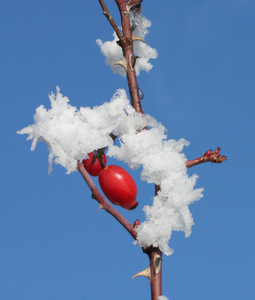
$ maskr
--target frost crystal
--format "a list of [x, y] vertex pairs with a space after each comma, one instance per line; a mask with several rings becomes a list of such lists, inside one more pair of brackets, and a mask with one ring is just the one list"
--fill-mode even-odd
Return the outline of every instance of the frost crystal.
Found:
[[[158, 55], [156, 49], [152, 48], [145, 43], [140, 41], [134, 41], [134, 54], [140, 58], [136, 60], [135, 69], [137, 75], [139, 75], [142, 70], [149, 72], [153, 67], [151, 63], [149, 63], [149, 59], [156, 59]], [[113, 63], [123, 59], [123, 55], [121, 47], [117, 45], [118, 38], [115, 32], [113, 34], [114, 39], [111, 41], [102, 42], [102, 39], [97, 39], [96, 43], [101, 49], [102, 54], [106, 57], [105, 61], [106, 65], [112, 65]], [[134, 13], [130, 12], [130, 23], [133, 30], [133, 34], [138, 37], [144, 39], [149, 32], [147, 28], [151, 26], [151, 22], [142, 15], [138, 13], [132, 14]], [[123, 78], [126, 74], [124, 70], [121, 66], [116, 65], [112, 67], [113, 73], [119, 73]]]
[[[37, 108], [34, 117], [34, 124], [27, 127], [17, 133], [22, 134], [28, 134], [28, 140], [32, 140], [31, 151], [35, 149], [37, 142], [42, 141], [47, 144], [49, 151], [49, 173], [51, 172], [53, 160], [64, 167], [69, 173], [77, 170], [77, 162], [87, 157], [88, 153], [103, 147], [108, 147], [107, 155], [127, 163], [133, 169], [141, 168], [141, 179], [160, 186], [160, 190], [154, 198], [152, 205], [144, 205], [146, 220], [137, 227], [138, 237], [136, 243], [142, 247], [155, 246], [167, 255], [173, 253], [168, 244], [173, 231], [184, 231], [186, 237], [190, 236], [193, 219], [188, 206], [202, 197], [202, 189], [194, 189], [197, 179], [196, 175], [189, 177], [185, 163], [186, 159], [182, 151], [184, 146], [188, 146], [188, 142], [183, 139], [176, 141], [171, 139], [167, 140], [166, 131], [163, 125], [150, 116], [137, 113], [129, 103], [126, 93], [123, 89], [119, 89], [110, 101], [92, 109], [88, 107], [78, 109], [70, 105], [68, 98], [63, 96], [57, 87], [57, 93], [50, 95], [51, 108], [48, 110], [42, 105]], [[118, 135], [119, 146], [115, 145], [109, 134]], [[146, 126], [148, 130], [143, 130]]]

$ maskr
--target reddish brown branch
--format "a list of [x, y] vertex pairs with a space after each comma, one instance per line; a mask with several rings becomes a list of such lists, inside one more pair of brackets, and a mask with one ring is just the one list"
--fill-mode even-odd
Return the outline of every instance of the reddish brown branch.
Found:
[[141, 100], [139, 94], [139, 89], [136, 76], [135, 69], [135, 58], [133, 48], [133, 36], [131, 30], [129, 15], [129, 11], [132, 6], [138, 4], [142, 2], [141, 0], [137, 1], [132, 1], [114, 0], [118, 6], [120, 12], [121, 18], [122, 28], [124, 39], [123, 38], [124, 43], [119, 42], [122, 48], [127, 67], [126, 72], [129, 89], [130, 96], [132, 105], [137, 112], [143, 113], [141, 105]]
[[225, 162], [223, 161], [227, 160], [227, 156], [224, 156], [220, 154], [220, 147], [217, 148], [217, 149], [212, 152], [212, 150], [208, 150], [205, 154], [198, 158], [191, 160], [187, 161], [186, 164], [186, 165], [188, 168], [205, 162], [220, 163]]
[[146, 252], [149, 258], [150, 262], [150, 273], [151, 293], [151, 300], [157, 300], [160, 295], [161, 297], [162, 293], [162, 252], [157, 248], [150, 247]]
[[126, 4], [130, 7], [134, 5], [142, 4], [140, 3], [144, 0], [131, 0], [127, 1], [123, 0], [115, 0], [115, 2], [116, 2], [118, 6], [124, 4]]
[[129, 15], [129, 11], [131, 7], [140, 4], [143, 0], [132, 0], [128, 1], [120, 0], [114, 0], [118, 6], [120, 12], [123, 34], [119, 29], [109, 12], [103, 0], [98, 0], [103, 10], [104, 15], [105, 15], [115, 31], [120, 40], [119, 39], [118, 45], [122, 48], [125, 61], [124, 65], [122, 61], [121, 63], [122, 66], [125, 67], [129, 89], [130, 96], [132, 105], [137, 112], [143, 113], [141, 105], [141, 100], [139, 94], [139, 89], [136, 76], [135, 69], [135, 62], [137, 57], [134, 56], [133, 47], [133, 36], [131, 30]]
[[122, 40], [123, 38], [123, 36], [121, 30], [120, 30], [110, 14], [103, 0], [99, 0], [99, 2], [103, 10], [103, 13], [106, 17], [116, 33], [119, 39]]
[[134, 56], [133, 45], [133, 37], [130, 24], [129, 13], [130, 9], [134, 6], [141, 4], [142, 0], [132, 0], [128, 1], [120, 0], [114, 0], [118, 6], [120, 12], [121, 18], [122, 29], [123, 33], [122, 34], [109, 12], [103, 0], [98, 0], [101, 6], [104, 14], [112, 26], [116, 33], [119, 38], [118, 44], [122, 48], [125, 62], [118, 63], [123, 66], [126, 72], [129, 89], [130, 96], [132, 105], [137, 112], [143, 113], [141, 105], [141, 99], [139, 93], [139, 89], [136, 76], [135, 69], [135, 62], [137, 58]]
[[106, 6], [103, 0], [98, 0], [103, 10], [103, 13], [106, 17], [109, 22], [112, 26], [112, 27], [116, 33], [119, 39], [121, 40], [123, 39], [123, 35], [116, 23], [115, 23]]
[[122, 48], [124, 57], [125, 63], [121, 62], [120, 64], [124, 67], [126, 72], [129, 89], [130, 96], [132, 105], [137, 112], [143, 113], [141, 105], [141, 99], [139, 95], [139, 89], [136, 76], [135, 69], [135, 62], [137, 57], [134, 56], [133, 47], [133, 36], [131, 30], [129, 15], [129, 11], [133, 6], [141, 4], [142, 0], [132, 0], [128, 1], [120, 0], [114, 0], [118, 6], [120, 12], [121, 18], [122, 29], [123, 33], [121, 33], [118, 27], [111, 16], [103, 0], [98, 0], [103, 10], [104, 15], [105, 15], [114, 29], [116, 33], [120, 40], [118, 42], [119, 46]]
[[135, 240], [137, 236], [137, 234], [133, 226], [115, 209], [102, 195], [87, 172], [84, 167], [81, 163], [78, 163], [78, 167], [77, 167], [80, 173], [92, 192], [93, 198], [97, 200], [99, 204], [101, 204], [105, 210], [115, 218], [130, 234]]
[[[122, 31], [121, 32], [109, 12], [103, 0], [98, 0], [101, 6], [104, 14], [115, 31], [119, 39], [118, 45], [122, 48], [124, 57], [123, 61], [117, 63], [122, 65], [125, 69], [128, 83], [130, 96], [132, 105], [136, 111], [136, 112], [143, 113], [141, 105], [141, 99], [139, 95], [139, 90], [135, 70], [135, 62], [137, 57], [134, 56], [133, 46], [134, 38], [132, 34], [129, 16], [130, 9], [134, 6], [139, 8], [142, 0], [131, 0], [127, 1], [123, 0], [115, 0], [120, 12], [121, 17]], [[118, 221], [130, 234], [136, 241], [137, 235], [136, 229], [139, 225], [139, 221], [137, 219], [133, 226], [108, 202], [102, 195], [81, 163], [78, 163], [78, 170], [86, 182], [92, 192], [93, 198], [97, 200], [102, 207]], [[150, 279], [151, 293], [151, 300], [157, 300], [162, 294], [162, 253], [157, 246], [157, 248], [151, 247], [142, 250], [148, 255], [150, 262], [150, 266], [146, 270], [146, 275], [138, 275], [147, 277]], [[214, 163], [220, 163], [226, 160], [228, 157], [220, 155], [220, 147], [214, 151], [208, 150], [205, 154], [198, 158], [186, 162], [186, 167], [191, 167], [195, 165], [210, 161]], [[160, 190], [160, 186], [155, 185], [155, 196]]]
[[[118, 6], [121, 16], [121, 20], [124, 39], [123, 38], [124, 43], [120, 41], [120, 45], [122, 48], [125, 60], [126, 60], [126, 72], [129, 89], [130, 96], [132, 105], [136, 111], [136, 112], [143, 113], [141, 105], [141, 99], [139, 95], [139, 89], [136, 76], [135, 69], [135, 59], [133, 48], [133, 37], [130, 24], [129, 13], [130, 8], [135, 5], [141, 4], [142, 0], [132, 0], [128, 1], [118, 0], [114, 0]], [[162, 252], [157, 248], [151, 247], [143, 251], [148, 255], [150, 262], [150, 272], [151, 294], [151, 300], [157, 300], [160, 295], [162, 295], [162, 266], [161, 262], [162, 258]], [[159, 186], [155, 186], [155, 192], [157, 193], [160, 188]]]

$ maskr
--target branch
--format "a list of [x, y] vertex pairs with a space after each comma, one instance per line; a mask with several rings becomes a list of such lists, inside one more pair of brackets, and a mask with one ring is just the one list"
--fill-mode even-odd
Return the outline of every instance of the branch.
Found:
[[187, 161], [186, 163], [186, 167], [191, 167], [205, 162], [220, 163], [225, 162], [223, 161], [227, 160], [227, 156], [224, 156], [220, 154], [220, 147], [216, 147], [218, 148], [212, 152], [212, 150], [208, 150], [204, 155], [201, 155], [201, 157], [191, 160]]
[[[139, 11], [142, 0], [131, 0], [127, 1], [123, 0], [115, 0], [120, 12], [122, 28], [122, 34], [106, 7], [103, 0], [98, 0], [101, 6], [104, 14], [112, 26], [119, 38], [118, 44], [122, 49], [124, 56], [122, 60], [114, 63], [113, 65], [121, 65], [125, 70], [127, 77], [128, 84], [131, 101], [131, 103], [136, 112], [143, 113], [141, 105], [141, 97], [139, 94], [139, 87], [137, 81], [135, 70], [135, 65], [137, 57], [134, 56], [133, 43], [137, 38], [133, 36], [130, 24], [129, 14], [132, 7], [136, 7]], [[160, 295], [162, 295], [162, 253], [157, 246], [157, 248], [151, 246], [142, 250], [148, 255], [150, 262], [150, 266], [145, 270], [132, 277], [145, 276], [150, 279], [151, 293], [151, 300], [157, 300]], [[134, 228], [140, 225], [134, 226], [134, 227], [122, 216], [107, 202], [96, 188], [93, 182], [81, 164], [78, 164], [78, 169], [89, 186], [97, 201], [124, 226], [134, 239], [138, 237]], [[186, 166], [189, 167], [209, 161], [216, 163], [220, 163], [226, 160], [228, 157], [220, 155], [220, 149], [219, 147], [214, 151], [209, 150], [199, 158], [192, 160], [186, 162]], [[159, 191], [161, 186], [155, 185], [155, 196]]]
[[134, 6], [140, 5], [143, 0], [132, 0], [128, 1], [120, 0], [114, 0], [118, 6], [120, 12], [121, 18], [122, 28], [124, 39], [123, 38], [124, 43], [119, 43], [122, 48], [124, 56], [126, 68], [126, 72], [129, 89], [130, 96], [132, 105], [136, 111], [136, 112], [143, 113], [141, 105], [141, 99], [139, 93], [139, 87], [137, 81], [135, 70], [135, 63], [136, 59], [134, 55], [133, 46], [134, 37], [133, 37], [131, 29], [129, 15], [130, 9]]
[[131, 101], [132, 105], [137, 112], [143, 113], [141, 105], [141, 97], [139, 92], [140, 90], [137, 81], [135, 70], [135, 64], [137, 57], [134, 56], [133, 45], [134, 40], [142, 40], [132, 35], [129, 16], [130, 9], [134, 6], [140, 8], [142, 0], [131, 0], [127, 1], [121, 0], [115, 0], [120, 12], [123, 34], [119, 29], [109, 12], [103, 0], [98, 0], [103, 10], [103, 13], [106, 17], [112, 26], [116, 33], [119, 38], [118, 45], [123, 49], [124, 58], [120, 61], [114, 63], [113, 65], [121, 65], [125, 70], [127, 77], [128, 84]]
[[[125, 62], [125, 67], [129, 89], [130, 96], [132, 105], [136, 111], [136, 112], [143, 113], [141, 105], [141, 98], [139, 94], [139, 88], [135, 71], [135, 66], [136, 58], [134, 55], [133, 47], [133, 43], [135, 39], [132, 33], [130, 24], [129, 13], [130, 9], [134, 6], [140, 6], [142, 1], [143, 0], [131, 0], [127, 2], [123, 0], [114, 0], [118, 6], [121, 16], [122, 27], [124, 39], [125, 43], [119, 43], [123, 51]], [[162, 253], [158, 248], [151, 247], [142, 250], [148, 255], [150, 261], [150, 265], [146, 272], [147, 276], [150, 280], [151, 292], [151, 300], [157, 300], [160, 295], [162, 295]], [[155, 193], [157, 193], [160, 188], [159, 186], [155, 186]]]
[[123, 35], [122, 33], [113, 19], [108, 10], [103, 0], [99, 0], [99, 2], [103, 10], [103, 13], [106, 17], [116, 33], [119, 39], [121, 40], [123, 39]]
[[117, 211], [102, 195], [87, 172], [84, 167], [80, 162], [77, 167], [80, 173], [92, 192], [93, 198], [98, 201], [98, 203], [122, 225], [130, 234], [135, 240], [137, 238], [137, 234], [135, 228]]
[[137, 278], [135, 277], [143, 276], [149, 279], [151, 288], [151, 300], [157, 300], [160, 295], [162, 295], [162, 252], [158, 249], [160, 248], [155, 248], [151, 246], [152, 247], [146, 248], [148, 249], [143, 249], [143, 252], [147, 254], [149, 258], [150, 262], [150, 263], [149, 267], [133, 276], [132, 279]]
[[149, 256], [150, 262], [151, 283], [151, 300], [157, 300], [160, 295], [161, 297], [162, 293], [162, 252], [157, 248], [153, 248], [146, 254]]
[[130, 7], [137, 5], [140, 5], [143, 0], [131, 0], [127, 1], [123, 0], [115, 0], [115, 1], [117, 4], [119, 6], [125, 3]]

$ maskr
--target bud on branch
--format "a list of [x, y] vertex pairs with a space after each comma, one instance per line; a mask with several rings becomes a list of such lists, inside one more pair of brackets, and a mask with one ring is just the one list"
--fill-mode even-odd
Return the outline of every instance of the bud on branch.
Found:
[[216, 147], [218, 148], [212, 152], [212, 150], [208, 150], [205, 154], [200, 157], [196, 159], [190, 160], [186, 162], [186, 167], [191, 167], [205, 162], [220, 163], [225, 162], [223, 161], [227, 160], [227, 156], [224, 156], [220, 154], [220, 147]]

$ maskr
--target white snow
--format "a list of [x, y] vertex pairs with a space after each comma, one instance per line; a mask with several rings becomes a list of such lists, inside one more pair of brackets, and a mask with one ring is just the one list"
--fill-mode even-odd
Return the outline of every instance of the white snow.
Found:
[[[134, 54], [140, 58], [136, 60], [135, 69], [137, 75], [139, 75], [142, 70], [148, 72], [153, 68], [152, 64], [148, 61], [151, 59], [156, 59], [158, 55], [156, 49], [151, 48], [150, 46], [145, 43], [141, 41], [134, 41]], [[101, 49], [102, 54], [105, 56], [105, 61], [106, 65], [111, 65], [119, 60], [123, 59], [123, 55], [121, 47], [117, 45], [118, 38], [115, 32], [113, 34], [113, 40], [104, 42], [100, 39], [97, 39], [96, 43]], [[147, 28], [151, 26], [151, 22], [145, 18], [142, 14], [135, 14], [135, 15], [130, 12], [130, 24], [135, 27], [133, 34], [138, 37], [144, 39], [149, 32]], [[112, 67], [113, 73], [117, 73], [124, 77], [126, 75], [124, 70], [121, 66], [115, 65]]]
[[[135, 41], [133, 46], [135, 55], [139, 56], [139, 59], [136, 60], [135, 71], [136, 71], [136, 75], [139, 75], [141, 70], [148, 72], [152, 69], [153, 65], [148, 61], [151, 59], [156, 59], [158, 55], [156, 49], [151, 47], [145, 43], [140, 41]], [[132, 24], [135, 28], [132, 34], [139, 38], [145, 39], [146, 35], [149, 33], [148, 29], [151, 25], [151, 21], [149, 21], [146, 17], [139, 13], [133, 14], [131, 10], [130, 15], [130, 23], [132, 27]]]
[[159, 296], [157, 300], [168, 300], [168, 298], [162, 295], [163, 296]]
[[[196, 174], [190, 177], [187, 172], [185, 155], [181, 152], [184, 146], [188, 146], [188, 142], [183, 139], [176, 141], [171, 139], [167, 140], [165, 127], [151, 116], [137, 113], [129, 103], [125, 90], [119, 89], [110, 101], [105, 103], [100, 106], [92, 108], [87, 107], [78, 109], [70, 105], [68, 98], [63, 96], [58, 87], [56, 95], [52, 93], [49, 96], [52, 107], [48, 110], [42, 105], [37, 108], [34, 117], [34, 124], [16, 132], [20, 134], [28, 134], [28, 140], [32, 140], [31, 151], [35, 149], [37, 142], [42, 141], [47, 144], [49, 151], [49, 174], [52, 169], [52, 163], [61, 164], [70, 173], [77, 170], [77, 161], [86, 158], [88, 153], [100, 148], [108, 146], [107, 155], [127, 163], [133, 169], [141, 168], [141, 179], [154, 184], [160, 185], [160, 191], [153, 201], [151, 206], [149, 202], [144, 208], [146, 220], [137, 228], [138, 236], [136, 243], [142, 247], [157, 246], [168, 256], [174, 251], [168, 246], [172, 231], [184, 231], [186, 237], [190, 236], [193, 219], [188, 206], [202, 197], [202, 189], [194, 189], [197, 178]], [[110, 133], [118, 136], [119, 146], [113, 143]], [[147, 126], [148, 130], [142, 130]]]
[[[113, 34], [113, 40], [104, 42], [100, 39], [97, 39], [96, 42], [98, 46], [100, 46], [102, 54], [105, 56], [105, 64], [110, 66], [114, 63], [122, 59], [123, 59], [123, 55], [121, 47], [116, 43], [118, 40], [118, 38], [115, 32]], [[117, 65], [116, 65], [112, 67], [112, 70], [115, 75], [117, 73], [124, 77], [125, 77], [126, 74], [124, 69], [121, 66]]]

